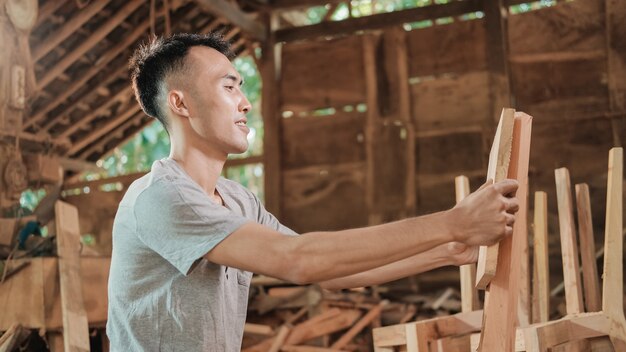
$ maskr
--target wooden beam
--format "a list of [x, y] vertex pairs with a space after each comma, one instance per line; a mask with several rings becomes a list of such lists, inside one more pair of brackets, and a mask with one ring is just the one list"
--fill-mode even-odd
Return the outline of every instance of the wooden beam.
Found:
[[[125, 35], [123, 39], [113, 47], [108, 50], [95, 62], [93, 66], [84, 73], [68, 87], [63, 89], [63, 92], [57, 95], [54, 100], [48, 103], [34, 113], [31, 118], [25, 122], [23, 128], [24, 130], [46, 117], [47, 113], [59, 105], [66, 102], [68, 98], [86, 84], [92, 78], [102, 71], [113, 60], [121, 53], [125, 51], [128, 47], [140, 38], [149, 28], [150, 24], [148, 18], [136, 26], [131, 33]], [[126, 65], [120, 65], [110, 73], [107, 77], [116, 76], [127, 70]], [[181, 13], [176, 15], [176, 19], [184, 19], [191, 12], [191, 7], [183, 9]], [[77, 100], [81, 100], [92, 92], [82, 95]]]
[[74, 122], [59, 135], [53, 138], [66, 138], [73, 134], [73, 133], [104, 113], [104, 111], [108, 109], [115, 103], [121, 101], [125, 99], [129, 100], [132, 99], [132, 88], [129, 86], [122, 89], [118, 92], [110, 99], [104, 102], [98, 106], [93, 108], [91, 113], [83, 117], [79, 120]]
[[548, 226], [547, 209], [547, 194], [544, 192], [535, 192], [534, 205], [534, 222], [533, 226], [534, 232], [533, 240], [534, 244], [534, 251], [533, 255], [534, 261], [533, 298], [533, 306], [532, 321], [535, 323], [547, 322], [549, 318], [550, 289], [549, 280]]
[[578, 256], [578, 251], [576, 231], [574, 220], [573, 206], [571, 192], [571, 186], [569, 172], [566, 168], [555, 169], [555, 174], [560, 233], [561, 247], [563, 263], [563, 271], [565, 287], [566, 307], [567, 314], [572, 314], [584, 312], [582, 293], [582, 288], [579, 271], [580, 267]]
[[86, 8], [82, 9], [68, 21], [59, 29], [53, 33], [50, 34], [39, 43], [33, 50], [33, 60], [38, 61], [67, 38], [73, 34], [109, 3], [109, 0], [98, 0], [90, 3]]
[[589, 188], [587, 184], [584, 183], [575, 185], [576, 197], [580, 246], [583, 275], [584, 300], [586, 312], [596, 312], [602, 310], [601, 301], [601, 296], [597, 265], [595, 254], [596, 250], [595, 245], [590, 201]]
[[[476, 279], [476, 264], [468, 264], [460, 266], [460, 281], [462, 312], [470, 312], [479, 309], [480, 306], [478, 292], [474, 284]], [[467, 176], [459, 176], [455, 178], [455, 187], [456, 203], [460, 202], [470, 194], [469, 180]]]
[[72, 49], [69, 54], [65, 56], [51, 68], [45, 70], [45, 73], [38, 82], [38, 88], [42, 89], [45, 87], [55, 79], [82, 56], [96, 45], [102, 40], [125, 19], [129, 16], [139, 7], [145, 3], [141, 0], [130, 0], [101, 26], [96, 29], [90, 37], [85, 40], [77, 47]]
[[405, 23], [459, 15], [482, 10], [482, 8], [477, 1], [470, 0], [466, 1], [455, 1], [450, 3], [439, 5], [433, 5], [393, 12], [348, 19], [341, 21], [325, 22], [313, 25], [282, 29], [275, 32], [277, 42], [287, 42], [306, 39], [352, 33], [359, 30], [369, 30], [395, 26]]
[[329, 348], [339, 350], [343, 348], [362, 330], [376, 318], [379, 317], [383, 309], [389, 302], [383, 299], [378, 305], [373, 308], [366, 314], [344, 334], [336, 341]]
[[74, 155], [82, 149], [99, 138], [117, 127], [140, 111], [140, 107], [137, 103], [133, 103], [129, 109], [115, 117], [102, 126], [97, 127], [90, 133], [84, 138], [77, 141], [73, 143], [71, 148], [65, 153], [68, 155]]
[[[515, 109], [505, 108], [502, 111], [494, 139], [489, 157], [489, 164], [487, 174], [487, 178], [497, 182], [504, 180], [509, 174], [509, 165], [511, 161], [515, 120]], [[477, 266], [476, 283], [477, 288], [481, 289], [485, 289], [496, 273], [496, 269], [498, 261], [498, 244], [490, 246], [481, 246], [479, 250], [479, 257]]]
[[[274, 36], [271, 32], [267, 40], [262, 43], [262, 56], [258, 64], [261, 77], [263, 83], [262, 88], [262, 113], [264, 125], [264, 152], [265, 160], [264, 165], [265, 175], [264, 179], [265, 195], [265, 205], [267, 209], [277, 217], [280, 218], [281, 208], [281, 192], [282, 186], [281, 171], [281, 149], [280, 147], [281, 135], [280, 131], [282, 122], [278, 109], [280, 99], [278, 95], [279, 79], [281, 68], [280, 64], [281, 46], [276, 44]], [[274, 28], [278, 23], [278, 19], [276, 15], [272, 15], [267, 18], [267, 26]]]
[[197, 3], [204, 9], [218, 17], [222, 17], [234, 25], [241, 28], [249, 36], [260, 41], [265, 41], [267, 37], [267, 31], [265, 26], [254, 19], [250, 15], [245, 13], [232, 2], [224, 0], [196, 0]]
[[87, 315], [85, 309], [84, 304], [80, 271], [80, 235], [78, 211], [76, 207], [58, 200], [55, 204], [57, 251], [59, 256], [59, 266], [60, 288], [62, 308], [64, 348], [66, 352], [89, 351], [90, 347]]
[[519, 201], [519, 209], [513, 229], [513, 235], [505, 238], [500, 242], [498, 261], [498, 269], [486, 292], [482, 333], [480, 339], [479, 351], [484, 352], [498, 351], [505, 352], [514, 351], [518, 321], [518, 312], [521, 265], [525, 252], [518, 249], [527, 246], [527, 224], [528, 172], [530, 152], [532, 123], [532, 117], [522, 113], [516, 113], [510, 166], [507, 177], [518, 180], [519, 186], [516, 195]]
[[269, 5], [272, 11], [278, 11], [310, 7], [327, 5], [328, 4], [332, 5], [341, 3], [347, 0], [272, 0]]
[[609, 153], [608, 177], [607, 182], [607, 197], [605, 229], [604, 264], [603, 286], [602, 309], [604, 313], [614, 318], [622, 321], [624, 320], [623, 297], [623, 239], [622, 235], [623, 227], [623, 148], [612, 148]]
[[[50, 117], [43, 125], [40, 130], [47, 132], [58, 123], [60, 123], [69, 119], [69, 114], [73, 112], [76, 109], [80, 109], [80, 103], [89, 106], [86, 102], [88, 97], [97, 92], [97, 87], [93, 89], [89, 89], [77, 96], [72, 103], [65, 105], [61, 111], [57, 112], [55, 116]], [[127, 68], [125, 66], [119, 65], [115, 70], [108, 75], [100, 82], [97, 82], [101, 85], [98, 87], [104, 86], [119, 78], [122, 73], [127, 72]], [[86, 109], [81, 109], [87, 111], [92, 111], [91, 106]]]
[[59, 0], [57, 1], [47, 1], [43, 3], [43, 6], [39, 7], [38, 16], [36, 22], [35, 27], [37, 27], [51, 16], [56, 11], [66, 3], [66, 0]]

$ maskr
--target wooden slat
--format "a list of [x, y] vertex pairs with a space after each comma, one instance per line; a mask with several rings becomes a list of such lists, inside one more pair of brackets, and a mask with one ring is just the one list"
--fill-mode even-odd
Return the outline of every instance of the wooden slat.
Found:
[[98, 157], [100, 158], [114, 151], [114, 147], [109, 148], [106, 152], [102, 150], [107, 146], [111, 146], [111, 142], [115, 141], [116, 145], [120, 145], [124, 141], [132, 138], [132, 135], [128, 135], [124, 136], [128, 130], [133, 130], [133, 134], [139, 131], [149, 124], [156, 121], [152, 118], [148, 117], [141, 110], [140, 112], [116, 128], [107, 135], [101, 138], [101, 140], [94, 143], [78, 154], [78, 158], [85, 159], [94, 153], [101, 153]]
[[596, 312], [602, 310], [600, 287], [597, 265], [595, 254], [596, 251], [594, 238], [590, 198], [588, 185], [584, 183], [575, 185], [580, 244], [581, 260], [583, 275], [584, 300], [586, 312]]
[[106, 123], [104, 126], [95, 127], [94, 131], [89, 134], [84, 138], [77, 141], [73, 143], [71, 147], [67, 152], [68, 155], [74, 155], [82, 149], [102, 136], [106, 134], [136, 114], [141, 110], [138, 104], [134, 103], [129, 109], [108, 121]]
[[480, 342], [479, 351], [484, 352], [498, 351], [509, 352], [515, 350], [516, 328], [518, 324], [519, 287], [520, 281], [521, 262], [526, 253], [517, 249], [527, 247], [527, 224], [528, 172], [530, 152], [532, 121], [532, 117], [522, 113], [516, 113], [515, 120], [513, 143], [511, 153], [511, 161], [507, 177], [515, 179], [520, 183], [516, 195], [519, 201], [519, 209], [513, 229], [513, 235], [505, 238], [500, 242], [498, 260], [498, 271], [489, 286], [486, 294], [483, 319], [483, 327]]
[[267, 38], [267, 30], [266, 25], [260, 23], [252, 18], [251, 15], [245, 14], [236, 4], [236, 3], [224, 0], [195, 0], [200, 6], [216, 16], [225, 18], [231, 23], [245, 31], [250, 36], [258, 40], [263, 41]]
[[57, 250], [59, 257], [59, 270], [63, 323], [63, 337], [66, 352], [90, 351], [88, 321], [84, 305], [80, 272], [80, 231], [78, 221], [78, 208], [58, 200], [55, 205]]
[[533, 310], [532, 319], [533, 323], [547, 322], [549, 318], [550, 289], [549, 280], [549, 262], [548, 239], [547, 197], [546, 192], [535, 192], [534, 205], [534, 225], [533, 223], [534, 234], [533, 238], [534, 248], [533, 259], [534, 257], [533, 299], [532, 303]]
[[[487, 178], [497, 182], [504, 180], [509, 174], [509, 165], [511, 161], [515, 120], [514, 115], [516, 110], [508, 108], [504, 108], [502, 112], [495, 135], [489, 158], [489, 162]], [[498, 244], [490, 246], [481, 246], [479, 250], [479, 257], [477, 266], [476, 285], [479, 289], [485, 289], [496, 273], [496, 268], [498, 261]], [[514, 177], [517, 175], [510, 175]]]
[[278, 30], [276, 34], [277, 41], [286, 42], [328, 36], [351, 33], [360, 30], [376, 29], [393, 26], [403, 23], [412, 22], [451, 16], [457, 16], [463, 14], [481, 10], [480, 5], [474, 1], [455, 1], [450, 3], [441, 5], [433, 5], [387, 13], [347, 19], [342, 21], [332, 22], [326, 22], [318, 24]]
[[569, 172], [566, 168], [560, 168], [555, 171], [557, 197], [561, 246], [566, 300], [566, 310], [568, 314], [580, 313], [584, 311], [582, 295], [582, 285], [579, 272], [580, 268], [578, 257], [579, 254], [578, 249], [576, 231], [574, 220], [574, 213], [571, 192], [572, 194]]
[[[276, 44], [274, 35], [271, 33], [267, 40], [262, 43], [262, 57], [257, 65], [263, 82], [261, 96], [262, 94], [261, 105], [264, 127], [264, 154], [265, 158], [264, 169], [264, 174], [265, 206], [271, 213], [280, 218], [281, 210], [281, 196], [282, 178], [280, 173], [282, 161], [280, 146], [281, 144], [281, 129], [279, 109], [278, 110], [279, 102], [278, 90], [279, 86], [278, 77], [281, 70], [281, 46]], [[268, 17], [265, 17], [267, 26], [271, 29], [278, 25], [278, 19], [273, 14]]]
[[64, 40], [76, 32], [81, 26], [87, 22], [96, 14], [106, 6], [109, 2], [109, 0], [100, 0], [91, 2], [86, 8], [81, 9], [72, 17], [59, 29], [42, 40], [39, 45], [36, 46], [33, 51], [33, 59], [37, 61], [44, 57], [48, 53], [57, 46]]
[[356, 320], [360, 317], [361, 313], [357, 310], [343, 310], [329, 317], [322, 317], [318, 316], [300, 324], [295, 326], [287, 338], [284, 344], [294, 345], [322, 336], [342, 330], [353, 325]]
[[70, 53], [64, 57], [52, 67], [45, 70], [45, 74], [38, 80], [38, 88], [42, 89], [55, 79], [82, 56], [94, 47], [102, 40], [126, 18], [132, 14], [139, 7], [145, 3], [141, 0], [132, 0], [128, 2], [103, 24], [94, 31], [89, 38], [85, 40], [77, 47], [72, 49]]
[[378, 305], [373, 308], [366, 314], [344, 334], [331, 345], [330, 349], [341, 349], [346, 346], [349, 342], [369, 324], [376, 318], [381, 315], [382, 309], [390, 302], [382, 300]]
[[71, 123], [71, 125], [64, 129], [62, 133], [54, 138], [61, 139], [68, 137], [81, 128], [85, 126], [93, 120], [100, 116], [114, 104], [123, 100], [129, 101], [133, 96], [132, 88], [128, 86], [123, 88], [118, 92], [110, 99], [102, 103], [96, 107], [92, 107], [92, 112], [84, 116], [79, 120]]
[[44, 2], [42, 6], [40, 6], [38, 10], [38, 14], [36, 22], [35, 27], [37, 27], [51, 16], [61, 7], [66, 3], [66, 0], [60, 0], [56, 1], [48, 1]]
[[[479, 309], [479, 301], [478, 292], [474, 284], [476, 279], [476, 264], [468, 264], [460, 266], [460, 280], [461, 296], [462, 312], [470, 312]], [[459, 176], [455, 178], [455, 186], [456, 202], [459, 203], [470, 194], [469, 179], [465, 176]]]
[[623, 297], [623, 237], [622, 237], [623, 225], [623, 148], [612, 148], [609, 153], [608, 177], [607, 182], [607, 197], [605, 229], [604, 264], [602, 308], [604, 313], [616, 319], [624, 320]]

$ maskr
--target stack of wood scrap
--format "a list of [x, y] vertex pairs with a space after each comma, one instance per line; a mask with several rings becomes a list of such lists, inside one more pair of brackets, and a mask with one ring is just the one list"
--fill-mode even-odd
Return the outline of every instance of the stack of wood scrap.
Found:
[[[372, 329], [384, 325], [404, 323], [416, 318], [423, 319], [437, 316], [453, 314], [461, 309], [460, 294], [457, 288], [450, 287], [428, 294], [419, 294], [415, 291], [407, 294], [395, 292], [388, 287], [379, 287], [340, 291], [328, 291], [315, 286], [290, 286], [285, 282], [256, 276], [253, 280], [247, 323], [244, 331], [243, 352], [263, 351], [370, 351], [372, 347]], [[388, 297], [400, 297], [394, 300], [385, 299]]]

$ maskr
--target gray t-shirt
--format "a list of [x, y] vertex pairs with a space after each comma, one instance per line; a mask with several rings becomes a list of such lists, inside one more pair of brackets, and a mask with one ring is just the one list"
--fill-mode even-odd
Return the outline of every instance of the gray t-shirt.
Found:
[[249, 190], [235, 182], [222, 178], [217, 181], [216, 189], [223, 199], [226, 206], [218, 205], [199, 187], [173, 159], [163, 159], [154, 163], [150, 173], [133, 182], [120, 203], [113, 226], [113, 249], [108, 290], [109, 301], [107, 330], [111, 351], [203, 351], [228, 352], [240, 350], [247, 309], [248, 292], [252, 273], [212, 263], [202, 257], [230, 234], [247, 222], [253, 221], [270, 227], [286, 235], [296, 235], [293, 231], [281, 225]]

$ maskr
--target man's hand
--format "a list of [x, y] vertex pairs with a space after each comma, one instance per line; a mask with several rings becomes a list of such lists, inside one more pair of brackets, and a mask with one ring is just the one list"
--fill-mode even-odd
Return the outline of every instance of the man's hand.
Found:
[[478, 261], [479, 246], [469, 246], [460, 242], [450, 242], [444, 245], [450, 259], [454, 265], [458, 266], [475, 263]]
[[513, 231], [512, 227], [515, 219], [514, 213], [519, 209], [519, 202], [514, 196], [518, 186], [517, 180], [506, 180], [493, 184], [488, 180], [481, 188], [467, 197], [448, 212], [447, 216], [455, 240], [469, 246], [486, 245], [491, 245], [500, 241], [505, 236], [511, 235]]

